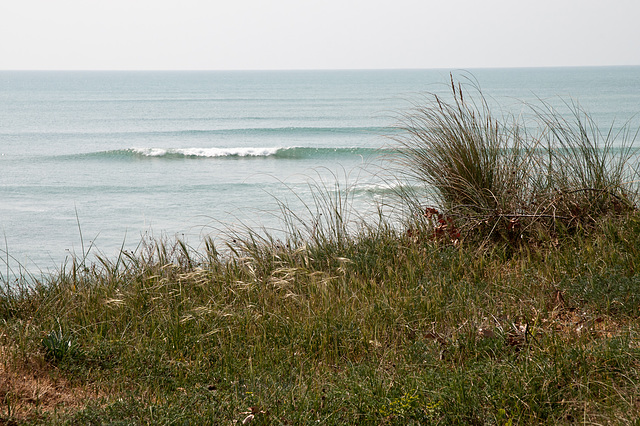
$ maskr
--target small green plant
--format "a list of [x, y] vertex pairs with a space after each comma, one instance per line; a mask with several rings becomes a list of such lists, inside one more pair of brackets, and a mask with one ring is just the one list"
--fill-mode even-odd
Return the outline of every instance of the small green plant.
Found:
[[411, 419], [416, 420], [428, 421], [430, 423], [436, 423], [441, 416], [441, 403], [432, 401], [423, 404], [420, 397], [416, 391], [406, 393], [400, 397], [392, 400], [379, 409], [379, 413], [388, 420], [393, 422], [398, 420], [407, 421]]
[[501, 408], [498, 411], [496, 418], [498, 424], [504, 426], [512, 426], [513, 422], [513, 419], [508, 417], [506, 411], [506, 410]]
[[75, 357], [79, 352], [77, 344], [69, 334], [65, 332], [58, 321], [58, 329], [50, 332], [42, 339], [41, 343], [47, 358], [52, 361], [59, 362], [63, 360], [63, 359]]
[[403, 396], [394, 399], [384, 406], [380, 408], [380, 414], [386, 417], [389, 416], [394, 416], [403, 417], [409, 413], [416, 409], [419, 403], [419, 396], [415, 392], [411, 393], [407, 392]]

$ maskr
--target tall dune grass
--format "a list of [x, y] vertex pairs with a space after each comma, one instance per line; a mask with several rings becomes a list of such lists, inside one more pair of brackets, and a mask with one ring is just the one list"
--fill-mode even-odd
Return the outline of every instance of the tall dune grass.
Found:
[[571, 228], [587, 224], [605, 215], [617, 214], [634, 209], [638, 200], [638, 173], [635, 143], [638, 133], [631, 133], [629, 123], [615, 133], [613, 124], [605, 134], [577, 103], [567, 103], [572, 117], [566, 118], [546, 103], [529, 108], [537, 127], [535, 132], [530, 131], [522, 118], [509, 114], [495, 115], [479, 87], [456, 84], [452, 77], [450, 100], [433, 94], [400, 118], [397, 132], [391, 138], [398, 143], [398, 158], [402, 173], [425, 184], [435, 191], [435, 207], [448, 217], [455, 219], [457, 226], [466, 230], [466, 234], [521, 240], [533, 230], [539, 231], [541, 225], [548, 230], [559, 226]]

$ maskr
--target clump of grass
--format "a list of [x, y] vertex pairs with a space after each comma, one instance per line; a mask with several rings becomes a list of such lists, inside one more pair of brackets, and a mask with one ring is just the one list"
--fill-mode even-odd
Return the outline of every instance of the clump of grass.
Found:
[[498, 117], [492, 112], [486, 99], [476, 85], [469, 94], [451, 78], [451, 100], [447, 101], [436, 94], [401, 117], [399, 131], [392, 138], [399, 143], [398, 154], [403, 173], [426, 184], [433, 193], [431, 202], [440, 213], [456, 220], [456, 226], [467, 230], [466, 235], [478, 235], [482, 238], [494, 237], [512, 242], [526, 240], [542, 230], [575, 229], [610, 214], [622, 214], [635, 209], [638, 198], [638, 173], [634, 143], [638, 134], [631, 132], [628, 125], [615, 133], [613, 125], [604, 135], [590, 117], [575, 103], [568, 104], [572, 120], [566, 119], [549, 105], [543, 103], [541, 107], [531, 107], [538, 129], [535, 134], [529, 131], [523, 120], [512, 115]]
[[77, 345], [73, 338], [67, 331], [63, 329], [62, 325], [58, 321], [57, 328], [51, 331], [42, 339], [41, 344], [45, 352], [45, 356], [50, 360], [56, 363], [68, 358], [77, 356], [79, 351], [78, 350]]
[[[543, 188], [549, 194], [552, 188], [557, 194], [550, 206], [555, 207], [561, 214], [580, 219], [594, 219], [610, 213], [618, 214], [635, 208], [638, 200], [637, 148], [633, 146], [639, 132], [632, 133], [628, 123], [619, 130], [615, 130], [613, 122], [606, 132], [602, 132], [592, 118], [574, 102], [567, 105], [571, 115], [571, 120], [555, 112], [553, 108], [546, 104], [534, 110], [543, 128], [542, 140], [545, 147], [545, 162], [542, 166], [546, 172], [547, 185]], [[541, 173], [537, 168], [533, 173]]]
[[481, 96], [478, 103], [464, 97], [461, 85], [456, 86], [452, 80], [453, 103], [447, 103], [435, 94], [432, 104], [416, 106], [413, 112], [406, 115], [401, 129], [406, 132], [396, 138], [405, 149], [401, 151], [404, 156], [407, 173], [423, 181], [437, 190], [438, 200], [450, 209], [459, 206], [479, 213], [501, 209], [510, 209], [517, 197], [515, 189], [520, 188], [522, 164], [528, 157], [520, 152], [525, 149], [518, 126], [508, 127], [504, 125], [493, 116], [485, 99]]
[[[354, 184], [349, 181], [350, 175], [345, 172], [340, 176], [324, 169], [330, 177], [329, 181], [318, 172], [316, 179], [311, 179], [308, 183], [310, 201], [303, 200], [294, 190], [289, 191], [301, 207], [296, 211], [286, 199], [276, 199], [278, 210], [277, 214], [282, 224], [280, 229], [257, 228], [247, 225], [226, 230], [226, 245], [236, 257], [260, 260], [259, 264], [276, 266], [288, 260], [296, 262], [305, 267], [309, 267], [311, 262], [326, 266], [339, 264], [337, 260], [347, 247], [353, 246], [356, 234], [365, 229], [378, 229], [382, 221], [370, 226], [365, 218], [353, 210]], [[374, 221], [381, 217], [372, 217]]]

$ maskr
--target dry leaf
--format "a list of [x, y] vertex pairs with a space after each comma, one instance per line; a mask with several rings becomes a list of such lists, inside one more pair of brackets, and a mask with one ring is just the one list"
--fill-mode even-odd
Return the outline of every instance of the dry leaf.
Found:
[[479, 328], [478, 331], [478, 335], [483, 338], [491, 338], [495, 337], [495, 334], [493, 330], [485, 328]]

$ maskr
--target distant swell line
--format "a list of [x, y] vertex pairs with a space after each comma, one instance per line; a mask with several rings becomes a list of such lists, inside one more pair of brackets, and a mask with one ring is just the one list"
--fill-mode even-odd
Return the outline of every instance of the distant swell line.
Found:
[[293, 127], [257, 127], [221, 129], [198, 129], [155, 131], [107, 132], [75, 132], [71, 133], [63, 132], [46, 132], [0, 133], [0, 136], [12, 137], [29, 136], [72, 137], [101, 137], [162, 136], [183, 137], [187, 136], [244, 135], [294, 135], [298, 136], [332, 134], [362, 134], [383, 135], [388, 133], [390, 129], [382, 127]]
[[173, 136], [196, 135], [288, 135], [294, 135], [349, 134], [369, 133], [374, 134], [383, 134], [386, 129], [378, 127], [255, 127], [257, 128], [250, 127], [248, 128], [237, 128], [209, 130], [185, 130], [175, 131], [149, 132], [150, 135], [166, 135]]

